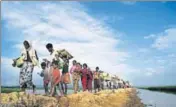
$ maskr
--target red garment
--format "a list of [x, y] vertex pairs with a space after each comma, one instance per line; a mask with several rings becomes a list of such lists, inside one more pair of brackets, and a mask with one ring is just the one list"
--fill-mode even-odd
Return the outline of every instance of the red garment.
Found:
[[60, 82], [61, 78], [60, 72], [58, 68], [55, 69], [54, 68], [52, 73], [53, 79], [52, 77], [53, 81], [53, 85], [54, 84], [56, 85]]
[[91, 72], [89, 69], [88, 73], [87, 77], [88, 75], [87, 82], [87, 88], [90, 92], [92, 89], [92, 85], [93, 75], [92, 70]]
[[87, 76], [88, 70], [86, 69], [82, 69], [81, 74], [82, 72], [82, 78], [81, 79], [83, 90], [84, 91], [86, 91], [87, 87]]

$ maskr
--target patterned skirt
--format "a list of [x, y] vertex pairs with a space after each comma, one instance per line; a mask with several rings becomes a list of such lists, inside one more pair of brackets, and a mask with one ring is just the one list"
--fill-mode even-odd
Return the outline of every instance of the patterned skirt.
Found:
[[24, 62], [24, 63], [21, 69], [20, 68], [20, 72], [19, 83], [21, 88], [25, 86], [28, 86], [24, 88], [30, 87], [28, 88], [32, 88], [34, 84], [33, 84], [32, 80], [32, 76], [34, 67], [32, 63], [33, 62]]

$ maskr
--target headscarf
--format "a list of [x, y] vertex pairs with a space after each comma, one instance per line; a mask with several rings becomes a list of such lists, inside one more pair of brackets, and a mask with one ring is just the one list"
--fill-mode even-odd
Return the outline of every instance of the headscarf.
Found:
[[24, 46], [24, 48], [26, 51], [30, 51], [32, 48], [32, 41], [28, 42], [30, 41], [25, 40], [24, 43], [25, 41], [29, 44], [29, 48], [27, 50]]

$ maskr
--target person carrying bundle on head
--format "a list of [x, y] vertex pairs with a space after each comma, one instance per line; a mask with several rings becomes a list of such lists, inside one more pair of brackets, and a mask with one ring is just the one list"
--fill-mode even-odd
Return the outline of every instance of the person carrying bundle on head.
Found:
[[[64, 49], [62, 51], [60, 50], [56, 50], [54, 49], [52, 44], [50, 43], [49, 42], [46, 46], [47, 50], [50, 52], [50, 56], [49, 61], [51, 64], [54, 60], [55, 61], [58, 63], [58, 67], [60, 71], [62, 71], [61, 81], [61, 85], [63, 90], [66, 95], [67, 93], [67, 84], [70, 83], [70, 79], [68, 71], [69, 65], [69, 60], [73, 58], [74, 57], [69, 54], [68, 56], [68, 52]], [[51, 65], [50, 68], [52, 71], [53, 66], [50, 64]], [[65, 87], [62, 86], [64, 85]], [[56, 88], [55, 91], [56, 93]]]
[[64, 62], [63, 66], [62, 73], [61, 81], [62, 89], [65, 95], [67, 95], [67, 91], [68, 87], [67, 89], [67, 84], [70, 84], [71, 83], [69, 71], [69, 58], [68, 60], [67, 56], [64, 56], [62, 57]]

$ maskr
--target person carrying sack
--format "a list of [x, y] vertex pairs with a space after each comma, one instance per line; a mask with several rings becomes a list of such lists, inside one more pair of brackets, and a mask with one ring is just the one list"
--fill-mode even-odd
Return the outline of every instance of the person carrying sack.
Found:
[[12, 65], [15, 67], [16, 66], [20, 68], [20, 76], [19, 81], [20, 87], [22, 91], [26, 91], [24, 90], [28, 87], [33, 89], [33, 94], [35, 91], [36, 86], [33, 84], [32, 79], [33, 71], [35, 66], [40, 66], [38, 65], [39, 63], [37, 53], [35, 49], [33, 49], [32, 45], [27, 41], [26, 40], [23, 42], [24, 48], [22, 52], [20, 57], [16, 59], [12, 60], [14, 61]]

